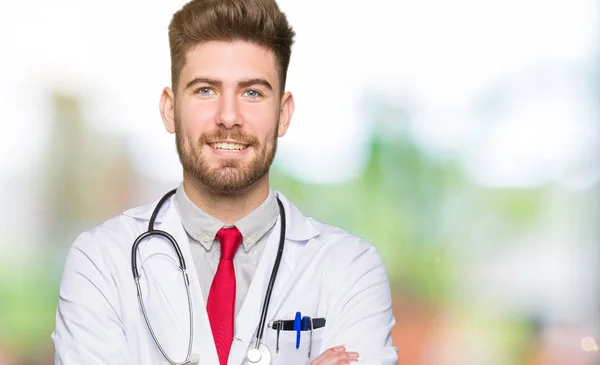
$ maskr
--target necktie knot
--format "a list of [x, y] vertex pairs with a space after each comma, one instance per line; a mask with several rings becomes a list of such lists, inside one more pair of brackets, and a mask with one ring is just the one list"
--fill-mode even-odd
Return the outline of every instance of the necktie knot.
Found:
[[234, 257], [242, 241], [242, 236], [240, 231], [235, 227], [225, 227], [227, 228], [222, 228], [217, 232], [216, 239], [220, 242], [221, 246], [221, 260], [233, 260]]

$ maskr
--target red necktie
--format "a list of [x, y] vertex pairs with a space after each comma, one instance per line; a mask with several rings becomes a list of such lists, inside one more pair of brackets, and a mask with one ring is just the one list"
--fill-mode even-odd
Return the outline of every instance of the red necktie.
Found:
[[208, 315], [219, 359], [220, 365], [226, 365], [234, 335], [234, 322], [236, 287], [236, 282], [233, 261], [236, 252], [242, 240], [242, 236], [238, 229], [234, 227], [223, 228], [217, 233], [216, 238], [221, 243], [221, 255], [219, 264], [209, 292], [207, 307]]

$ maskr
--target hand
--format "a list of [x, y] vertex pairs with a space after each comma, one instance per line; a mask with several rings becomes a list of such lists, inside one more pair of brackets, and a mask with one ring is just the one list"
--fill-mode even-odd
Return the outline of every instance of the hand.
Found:
[[356, 352], [346, 352], [344, 346], [340, 346], [338, 347], [330, 348], [312, 361], [310, 365], [345, 365], [358, 360], [359, 354]]

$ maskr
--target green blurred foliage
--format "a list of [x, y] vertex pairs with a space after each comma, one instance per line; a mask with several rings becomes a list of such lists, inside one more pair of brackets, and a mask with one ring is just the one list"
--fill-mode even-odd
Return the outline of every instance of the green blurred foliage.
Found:
[[18, 266], [10, 263], [6, 260], [0, 264], [0, 314], [0, 342], [14, 354], [24, 356], [28, 358], [34, 358], [46, 352], [50, 339], [50, 334], [54, 327], [55, 322], [54, 318], [57, 300], [59, 281], [56, 268], [47, 265], [27, 266], [27, 270], [22, 264]]
[[321, 185], [302, 182], [275, 171], [272, 175], [272, 185], [282, 191], [294, 201], [304, 213], [324, 222], [338, 226], [373, 243], [381, 253], [386, 263], [393, 286], [402, 288], [405, 293], [435, 301], [443, 300], [445, 289], [451, 281], [452, 268], [444, 259], [448, 235], [443, 230], [440, 214], [440, 206], [449, 187], [460, 184], [462, 177], [452, 164], [438, 163], [424, 156], [408, 138], [398, 138], [392, 141], [386, 141], [376, 135], [371, 141], [369, 161], [363, 173], [353, 180], [339, 184]]

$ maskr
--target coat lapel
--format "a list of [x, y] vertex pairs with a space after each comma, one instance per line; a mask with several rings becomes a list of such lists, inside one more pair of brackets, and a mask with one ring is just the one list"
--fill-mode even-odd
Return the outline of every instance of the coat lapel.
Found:
[[[250, 343], [254, 341], [259, 324], [267, 288], [275, 261], [280, 239], [281, 229], [281, 216], [277, 222], [268, 240], [264, 252], [241, 309], [235, 320], [236, 327], [235, 339], [229, 359], [228, 365], [241, 365]], [[318, 231], [314, 228], [308, 219], [280, 193], [275, 192], [283, 204], [287, 222], [283, 255], [277, 274], [272, 293], [266, 323], [271, 320], [278, 306], [278, 293], [283, 291], [292, 275], [298, 253], [309, 239], [317, 235]]]

